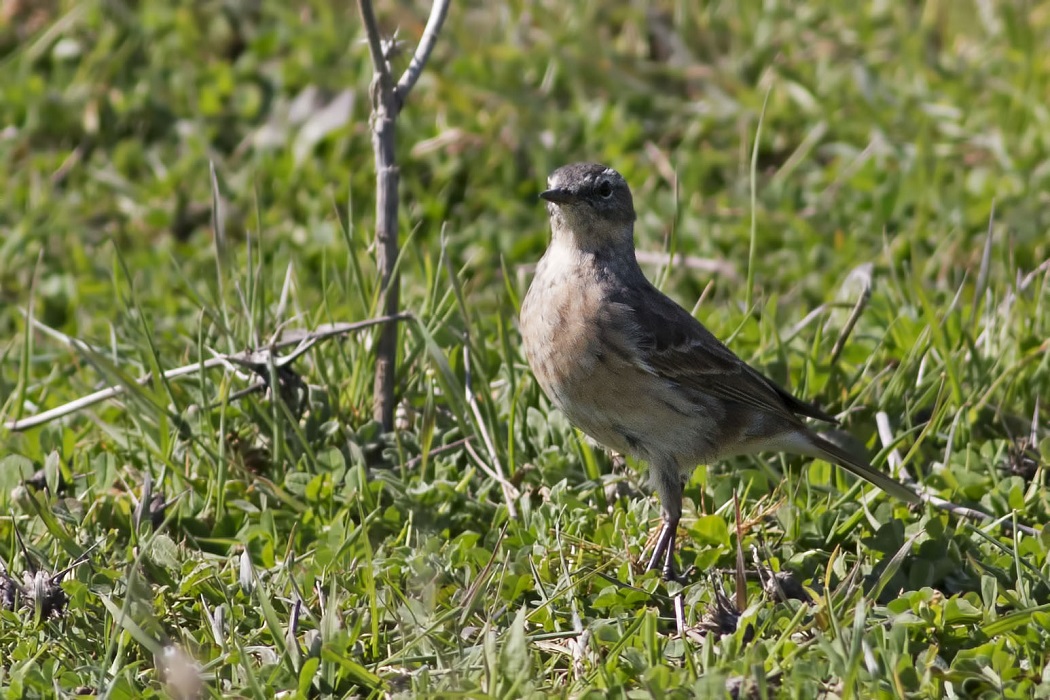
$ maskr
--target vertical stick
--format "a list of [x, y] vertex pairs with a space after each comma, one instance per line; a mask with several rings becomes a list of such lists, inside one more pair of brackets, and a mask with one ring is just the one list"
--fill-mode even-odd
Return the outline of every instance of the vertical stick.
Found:
[[[398, 227], [399, 191], [399, 171], [396, 161], [396, 118], [425, 66], [448, 11], [449, 0], [436, 0], [419, 44], [407, 69], [395, 85], [388, 60], [395, 44], [382, 41], [370, 0], [358, 0], [359, 10], [366, 33], [374, 70], [371, 88], [372, 104], [372, 138], [376, 171], [376, 218], [375, 239], [381, 287], [380, 314], [397, 314], [399, 307], [399, 276], [396, 272], [399, 249]], [[387, 432], [393, 429], [398, 329], [394, 324], [382, 327], [376, 350], [373, 407], [373, 416]]]
[[[375, 237], [378, 267], [381, 281], [380, 315], [397, 314], [399, 307], [399, 276], [395, 270], [399, 252], [398, 222], [399, 190], [399, 173], [395, 152], [396, 141], [395, 126], [396, 111], [391, 111], [394, 93], [391, 89], [374, 106], [373, 145], [376, 168], [376, 222]], [[393, 427], [398, 328], [392, 323], [381, 328], [376, 351], [373, 403], [373, 416], [387, 432]]]

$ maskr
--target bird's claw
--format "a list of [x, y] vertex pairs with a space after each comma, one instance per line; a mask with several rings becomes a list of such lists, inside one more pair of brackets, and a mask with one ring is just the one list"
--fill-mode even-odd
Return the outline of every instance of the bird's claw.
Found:
[[656, 545], [647, 567], [647, 571], [660, 570], [664, 581], [678, 583], [684, 586], [689, 582], [689, 578], [695, 573], [695, 566], [688, 567], [685, 572], [678, 574], [674, 559], [675, 543], [678, 523], [677, 519], [670, 521], [666, 520], [658, 536]]

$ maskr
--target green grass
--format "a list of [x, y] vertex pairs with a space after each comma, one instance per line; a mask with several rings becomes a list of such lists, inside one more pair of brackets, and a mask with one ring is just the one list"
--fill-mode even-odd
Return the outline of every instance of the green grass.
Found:
[[[621, 170], [636, 192], [639, 249], [715, 260], [721, 272], [648, 264], [647, 272], [699, 316], [743, 357], [834, 413], [885, 469], [891, 455], [876, 433], [876, 414], [887, 414], [904, 468], [938, 496], [1038, 528], [1050, 517], [1043, 469], [1012, 471], [1038, 408], [1033, 464], [1050, 459], [1046, 414], [1050, 388], [1050, 111], [1050, 12], [1043, 3], [727, 3], [662, 2], [660, 19], [647, 18], [646, 3], [455, 3], [433, 57], [399, 121], [404, 306], [416, 319], [401, 324], [400, 430], [383, 435], [371, 420], [371, 330], [316, 345], [293, 366], [309, 390], [298, 408], [260, 394], [236, 396], [252, 379], [218, 368], [165, 382], [159, 372], [267, 343], [277, 331], [371, 318], [376, 307], [367, 47], [352, 3], [51, 1], [0, 23], [0, 415], [7, 421], [44, 411], [114, 383], [128, 388], [122, 397], [24, 432], [0, 431], [0, 557], [14, 579], [29, 569], [16, 529], [37, 565], [54, 573], [95, 547], [63, 580], [64, 614], [45, 618], [28, 607], [0, 611], [0, 684], [10, 698], [68, 695], [83, 687], [112, 698], [163, 696], [163, 646], [197, 662], [207, 695], [216, 696], [711, 697], [1050, 697], [1050, 541], [899, 505], [827, 465], [771, 455], [700, 467], [688, 485], [680, 558], [701, 573], [682, 591], [687, 635], [676, 636], [670, 590], [638, 565], [660, 513], [636, 464], [623, 469], [581, 439], [540, 394], [521, 356], [515, 310], [546, 241], [546, 215], [535, 199], [550, 169], [576, 159], [600, 160]], [[748, 571], [745, 605], [734, 632], [705, 631], [719, 586], [734, 600], [738, 550]], [[379, 1], [381, 24], [415, 45], [427, 7]], [[871, 265], [872, 297], [837, 360], [831, 352], [859, 293], [850, 272]], [[171, 503], [154, 526], [134, 517], [146, 474]], [[779, 600], [763, 590], [759, 570], [801, 585], [802, 599]], [[348, 89], [349, 120], [322, 118], [306, 90], [326, 104]], [[21, 311], [93, 348], [78, 351], [28, 327]], [[222, 196], [219, 255], [212, 225], [213, 188]], [[674, 50], [651, 52], [654, 25]], [[48, 488], [21, 483], [40, 468]]]

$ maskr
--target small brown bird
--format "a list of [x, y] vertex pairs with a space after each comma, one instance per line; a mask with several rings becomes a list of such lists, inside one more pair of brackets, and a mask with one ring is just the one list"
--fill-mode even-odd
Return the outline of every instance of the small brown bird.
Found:
[[696, 465], [737, 455], [776, 450], [820, 458], [839, 465], [903, 501], [920, 502], [918, 496], [908, 488], [810, 430], [797, 415], [838, 422], [814, 405], [801, 401], [737, 357], [688, 312], [654, 287], [645, 277], [636, 260], [633, 236], [635, 213], [631, 192], [624, 178], [614, 170], [598, 164], [577, 163], [554, 170], [541, 197], [547, 201], [553, 235], [522, 305], [520, 319], [525, 355], [544, 393], [579, 429], [608, 448], [649, 463], [650, 482], [661, 500], [663, 524], [648, 568], [661, 566], [665, 579], [675, 579], [674, 544], [681, 515], [684, 482]]

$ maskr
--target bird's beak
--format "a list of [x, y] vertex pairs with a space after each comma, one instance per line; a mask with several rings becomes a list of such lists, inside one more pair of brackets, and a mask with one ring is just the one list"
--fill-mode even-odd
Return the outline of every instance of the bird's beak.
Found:
[[554, 188], [541, 192], [539, 195], [540, 198], [558, 204], [566, 204], [576, 200], [576, 195], [564, 188]]

